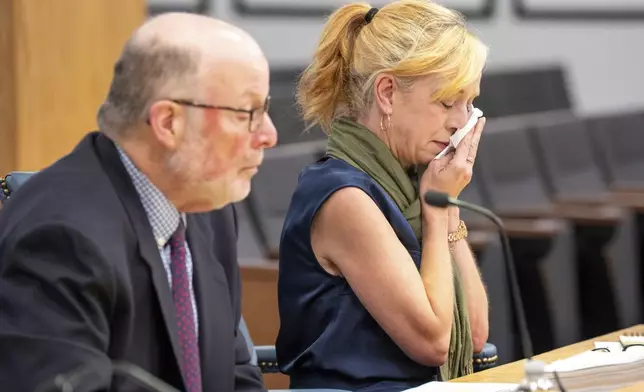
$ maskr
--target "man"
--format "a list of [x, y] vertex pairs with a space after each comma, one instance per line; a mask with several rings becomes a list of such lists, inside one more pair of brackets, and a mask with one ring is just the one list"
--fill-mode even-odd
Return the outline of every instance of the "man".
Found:
[[267, 61], [255, 41], [242, 31], [223, 22], [202, 16], [173, 13], [151, 19], [131, 36], [116, 66], [108, 97], [97, 114], [100, 131], [88, 134], [71, 153], [33, 177], [10, 199], [0, 216], [0, 389], [8, 391], [32, 391], [62, 374], [56, 383], [77, 386], [75, 390], [137, 390], [131, 380], [110, 375], [110, 361], [122, 361], [136, 365], [181, 391], [263, 391], [259, 369], [249, 364], [249, 350], [237, 327], [240, 320], [240, 281], [236, 258], [236, 217], [231, 203], [244, 199], [249, 194], [250, 182], [263, 159], [263, 149], [276, 145], [276, 131], [268, 115], [269, 71]]

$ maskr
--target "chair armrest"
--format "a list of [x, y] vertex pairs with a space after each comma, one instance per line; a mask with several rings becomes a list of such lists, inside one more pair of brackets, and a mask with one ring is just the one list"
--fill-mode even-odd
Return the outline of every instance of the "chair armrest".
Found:
[[[265, 346], [255, 346], [258, 360], [258, 365], [262, 371], [262, 373], [278, 373], [280, 372], [276, 356], [275, 347], [267, 345]], [[498, 354], [496, 346], [491, 343], [485, 343], [483, 350], [473, 355], [474, 372], [490, 368], [496, 366], [498, 359]], [[331, 390], [323, 390], [327, 392]], [[312, 390], [306, 390], [312, 392]]]
[[555, 212], [558, 217], [569, 219], [575, 222], [583, 224], [617, 224], [624, 216], [624, 210], [615, 206], [609, 205], [591, 205], [575, 203], [555, 203]]
[[632, 192], [643, 193], [644, 191], [644, 187], [638, 184], [634, 186], [618, 186], [612, 185], [608, 188], [612, 191], [617, 192]]
[[473, 355], [473, 362], [474, 372], [476, 372], [491, 368], [496, 366], [498, 361], [498, 354], [497, 349], [495, 345], [491, 343], [485, 343], [483, 350]]
[[24, 184], [34, 173], [32, 172], [20, 172], [16, 171], [8, 174], [4, 177], [0, 177], [0, 201], [5, 200], [10, 198], [11, 193], [15, 192], [18, 188]]
[[610, 206], [597, 206], [584, 204], [564, 203], [554, 203], [549, 206], [543, 206], [521, 210], [510, 210], [500, 209], [495, 212], [503, 218], [519, 218], [562, 219], [569, 220], [582, 225], [594, 225], [615, 224], [620, 220], [623, 215], [623, 211], [618, 208]]
[[[524, 238], [551, 238], [556, 236], [564, 230], [565, 226], [563, 221], [555, 219], [515, 218], [503, 218], [502, 220], [506, 231], [509, 237]], [[466, 221], [466, 225], [473, 230], [483, 230], [495, 233], [499, 230], [489, 219], [477, 218]]]
[[10, 192], [6, 179], [6, 177], [0, 177], [0, 204], [2, 203], [9, 198]]
[[[262, 346], [255, 346], [255, 350], [258, 358], [258, 365], [262, 371], [262, 373], [279, 373], [279, 369], [277, 361], [275, 347], [270, 345], [266, 345]], [[268, 392], [349, 392], [349, 391], [334, 389], [282, 389], [278, 390], [271, 390]]]
[[638, 212], [644, 212], [644, 190], [638, 191], [622, 191], [618, 190], [614, 191], [610, 194], [612, 203], [619, 206], [624, 208], [628, 208], [634, 210]]
[[482, 230], [474, 229], [469, 231], [467, 241], [473, 250], [482, 250], [495, 239], [498, 237], [488, 230]]
[[257, 355], [257, 361], [258, 365], [263, 373], [278, 373], [280, 372], [277, 360], [275, 347], [270, 345], [263, 346], [255, 346], [255, 351]]
[[556, 202], [563, 205], [570, 204], [584, 205], [596, 207], [608, 207], [628, 209], [638, 212], [644, 212], [644, 190], [637, 191], [635, 190], [616, 190], [599, 193], [593, 193], [586, 195], [573, 197], [557, 198]]

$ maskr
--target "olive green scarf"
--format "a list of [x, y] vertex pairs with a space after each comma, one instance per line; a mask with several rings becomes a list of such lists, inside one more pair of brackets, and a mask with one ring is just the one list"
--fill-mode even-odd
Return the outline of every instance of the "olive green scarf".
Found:
[[[333, 157], [344, 161], [371, 176], [388, 194], [397, 205], [411, 226], [422, 248], [422, 232], [421, 207], [417, 182], [413, 180], [383, 142], [374, 134], [363, 126], [345, 118], [341, 118], [334, 121], [328, 142], [327, 154]], [[470, 326], [459, 269], [452, 260], [453, 268], [455, 296], [454, 307], [454, 317], [451, 335], [448, 361], [440, 368], [443, 381], [473, 373], [472, 355], [473, 350]]]

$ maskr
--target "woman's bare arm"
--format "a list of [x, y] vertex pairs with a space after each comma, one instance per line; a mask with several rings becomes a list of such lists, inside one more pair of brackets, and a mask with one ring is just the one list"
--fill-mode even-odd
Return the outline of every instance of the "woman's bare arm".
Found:
[[313, 249], [319, 261], [328, 271], [344, 276], [365, 307], [384, 330], [409, 357], [424, 365], [435, 366], [443, 364], [447, 360], [453, 317], [453, 283], [451, 262], [447, 241], [448, 216], [445, 210], [428, 210], [423, 212], [424, 219], [422, 260], [420, 274], [408, 252], [397, 237], [391, 226], [373, 200], [360, 189], [348, 187], [335, 192], [324, 205], [316, 216], [311, 231]]

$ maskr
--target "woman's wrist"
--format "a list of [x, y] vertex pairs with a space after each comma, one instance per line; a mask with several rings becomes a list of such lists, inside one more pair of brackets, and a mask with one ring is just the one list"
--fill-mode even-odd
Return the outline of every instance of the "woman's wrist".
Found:
[[448, 224], [448, 232], [454, 232], [458, 230], [461, 221], [459, 208], [454, 206], [450, 206], [447, 210]]
[[423, 209], [422, 220], [423, 218], [423, 224], [426, 226], [449, 228], [449, 213], [447, 209], [443, 208], [429, 207], [425, 206]]

